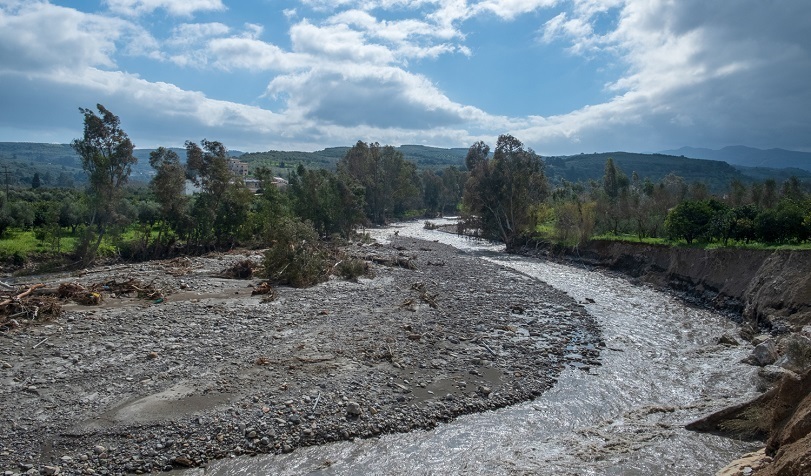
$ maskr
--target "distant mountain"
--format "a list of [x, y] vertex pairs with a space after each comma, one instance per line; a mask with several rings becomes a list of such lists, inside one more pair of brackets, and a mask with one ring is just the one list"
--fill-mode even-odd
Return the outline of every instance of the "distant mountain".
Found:
[[749, 167], [762, 167], [776, 169], [793, 168], [811, 171], [811, 153], [787, 150], [776, 148], [766, 150], [742, 146], [729, 146], [718, 150], [702, 148], [683, 147], [675, 150], [661, 151], [662, 154], [681, 156], [699, 159], [720, 160], [736, 166]]

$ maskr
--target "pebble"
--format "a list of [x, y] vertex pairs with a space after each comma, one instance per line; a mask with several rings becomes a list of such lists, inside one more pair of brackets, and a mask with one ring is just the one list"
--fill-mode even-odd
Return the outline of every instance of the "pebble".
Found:
[[351, 416], [360, 416], [362, 412], [360, 406], [357, 402], [351, 401], [347, 403], [347, 414]]

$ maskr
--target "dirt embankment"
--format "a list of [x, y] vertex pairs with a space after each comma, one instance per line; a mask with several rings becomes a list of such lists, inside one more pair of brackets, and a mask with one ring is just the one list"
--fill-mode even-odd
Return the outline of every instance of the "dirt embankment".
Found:
[[559, 250], [540, 249], [535, 252], [560, 255], [587, 264], [609, 268], [657, 286], [681, 292], [687, 296], [719, 309], [740, 313], [745, 321], [757, 327], [778, 327], [784, 330], [799, 330], [811, 322], [811, 251], [718, 249], [710, 250], [668, 247], [636, 243], [596, 240], [576, 250]]
[[[806, 342], [802, 358], [806, 361], [811, 355], [808, 351], [808, 326], [811, 322], [811, 252], [804, 251], [732, 250], [712, 250], [690, 249], [611, 241], [595, 241], [577, 250], [538, 248], [533, 250], [525, 249], [523, 253], [561, 256], [579, 263], [603, 267], [625, 274], [658, 287], [677, 291], [686, 297], [722, 310], [739, 314], [743, 319], [742, 338], [754, 338], [755, 344], [765, 337], [753, 335], [767, 329], [774, 335], [783, 334], [783, 340], [770, 339], [762, 344], [767, 347], [775, 342], [772, 353], [781, 348], [785, 356], [789, 342]], [[718, 433], [737, 438], [767, 439], [766, 451], [761, 455], [734, 463], [722, 474], [802, 475], [811, 473], [811, 372], [806, 364], [802, 373], [780, 372], [784, 376], [768, 391], [753, 401], [724, 410], [688, 425], [688, 429]]]

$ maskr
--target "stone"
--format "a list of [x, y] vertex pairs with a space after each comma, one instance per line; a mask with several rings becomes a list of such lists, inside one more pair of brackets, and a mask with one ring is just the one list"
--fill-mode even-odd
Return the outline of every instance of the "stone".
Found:
[[735, 346], [740, 345], [735, 337], [728, 334], [724, 334], [718, 338], [717, 343], [720, 345], [731, 346]]
[[105, 453], [107, 450], [107, 448], [105, 446], [101, 445], [97, 445], [95, 446], [94, 447], [94, 453], [99, 454]]
[[44, 466], [43, 469], [43, 474], [48, 475], [57, 475], [61, 474], [61, 468], [58, 466]]
[[357, 402], [351, 401], [347, 403], [347, 415], [356, 417], [361, 415], [362, 411], [360, 406]]
[[755, 365], [763, 367], [764, 366], [774, 364], [779, 357], [776, 346], [773, 340], [769, 339], [757, 345], [753, 350], [748, 361], [752, 362]]

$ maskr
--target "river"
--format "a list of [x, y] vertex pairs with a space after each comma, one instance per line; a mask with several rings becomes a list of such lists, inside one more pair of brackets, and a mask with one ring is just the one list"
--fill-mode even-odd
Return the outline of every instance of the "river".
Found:
[[687, 305], [666, 293], [583, 267], [509, 255], [498, 245], [425, 229], [416, 222], [371, 232], [375, 238], [383, 242], [396, 230], [400, 236], [437, 240], [541, 280], [565, 292], [584, 305], [599, 322], [606, 346], [601, 355], [602, 365], [585, 370], [572, 367], [564, 371], [555, 387], [535, 400], [496, 411], [464, 416], [430, 431], [420, 431], [299, 449], [289, 454], [215, 461], [206, 470], [193, 470], [190, 474], [223, 475], [245, 474], [318, 475], [548, 474], [553, 475], [713, 475], [720, 467], [760, 445], [683, 430], [684, 425], [704, 415], [754, 396], [754, 368], [738, 362], [752, 350], [749, 346], [727, 347], [716, 344], [719, 335], [737, 333], [736, 324], [720, 314]]

